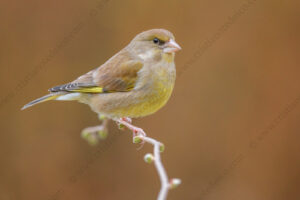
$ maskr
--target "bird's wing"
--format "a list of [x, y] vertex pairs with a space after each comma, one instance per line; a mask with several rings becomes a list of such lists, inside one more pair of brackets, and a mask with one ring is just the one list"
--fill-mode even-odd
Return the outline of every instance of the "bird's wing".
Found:
[[101, 66], [81, 76], [73, 82], [66, 84], [54, 87], [49, 90], [51, 92], [58, 92], [62, 91], [67, 92], [93, 93], [119, 92], [124, 92], [132, 90], [134, 88], [137, 78], [137, 74], [139, 70], [143, 67], [143, 63], [139, 60], [131, 58], [128, 54], [121, 52], [112, 58]]

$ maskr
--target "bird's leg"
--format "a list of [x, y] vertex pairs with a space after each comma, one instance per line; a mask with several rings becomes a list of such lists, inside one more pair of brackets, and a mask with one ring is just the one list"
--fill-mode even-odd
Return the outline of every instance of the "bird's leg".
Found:
[[114, 119], [114, 121], [115, 121], [120, 125], [122, 125], [126, 127], [133, 132], [133, 136], [136, 137], [134, 136], [138, 136], [140, 135], [145, 137], [146, 135], [147, 134], [143, 131], [144, 130], [131, 124], [131, 119], [126, 117], [127, 118]]
[[[136, 136], [139, 136], [146, 137], [146, 133], [142, 129], [131, 124], [132, 120], [130, 118], [124, 117], [125, 118], [115, 119], [113, 120], [116, 121], [120, 128], [121, 126], [121, 125], [126, 127], [133, 132], [133, 141], [135, 144], [134, 140]], [[139, 150], [144, 146], [145, 142], [146, 141], [142, 140], [141, 145], [138, 149]]]
[[81, 134], [83, 138], [87, 140], [91, 145], [97, 144], [98, 140], [100, 139], [104, 139], [107, 137], [108, 129], [107, 127], [109, 119], [102, 115], [99, 115], [99, 118], [102, 122], [102, 124], [97, 126], [89, 127], [86, 128], [82, 130], [82, 134]]
[[128, 117], [124, 117], [120, 119], [130, 124], [132, 123], [132, 119]]

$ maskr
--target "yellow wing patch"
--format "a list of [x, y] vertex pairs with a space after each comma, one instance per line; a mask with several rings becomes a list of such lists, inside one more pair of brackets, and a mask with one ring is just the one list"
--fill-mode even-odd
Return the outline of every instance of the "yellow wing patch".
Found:
[[99, 87], [88, 87], [84, 88], [85, 87], [71, 90], [73, 92], [88, 93], [102, 93], [104, 92], [103, 88]]

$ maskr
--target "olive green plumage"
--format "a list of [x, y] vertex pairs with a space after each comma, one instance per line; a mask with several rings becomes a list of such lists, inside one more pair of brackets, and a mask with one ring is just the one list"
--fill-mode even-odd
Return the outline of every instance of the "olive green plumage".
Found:
[[49, 89], [50, 94], [33, 101], [23, 107], [25, 109], [38, 103], [50, 100], [76, 100], [80, 102], [88, 104], [95, 112], [111, 118], [130, 117], [134, 118], [148, 115], [153, 113], [160, 109], [168, 100], [172, 92], [174, 86], [176, 74], [174, 60], [175, 52], [181, 49], [175, 41], [173, 34], [166, 30], [162, 29], [153, 29], [139, 34], [123, 49], [99, 67], [81, 76], [72, 82]]

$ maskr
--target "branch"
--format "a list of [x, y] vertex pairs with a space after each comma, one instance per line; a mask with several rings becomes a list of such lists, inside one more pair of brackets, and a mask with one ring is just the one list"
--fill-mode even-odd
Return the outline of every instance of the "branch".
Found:
[[143, 145], [146, 142], [153, 145], [154, 149], [153, 150], [153, 155], [149, 153], [145, 155], [144, 159], [146, 163], [150, 163], [154, 162], [157, 171], [160, 179], [161, 184], [161, 188], [157, 198], [157, 200], [166, 200], [169, 189], [173, 189], [180, 185], [181, 181], [181, 180], [176, 178], [169, 180], [165, 169], [161, 161], [161, 158], [160, 153], [164, 151], [164, 145], [160, 142], [152, 138], [146, 136], [146, 133], [141, 129], [130, 124], [131, 121], [127, 119], [126, 121], [121, 119], [114, 120], [120, 125], [123, 125], [132, 130], [134, 135], [133, 139], [133, 143], [139, 143]]

